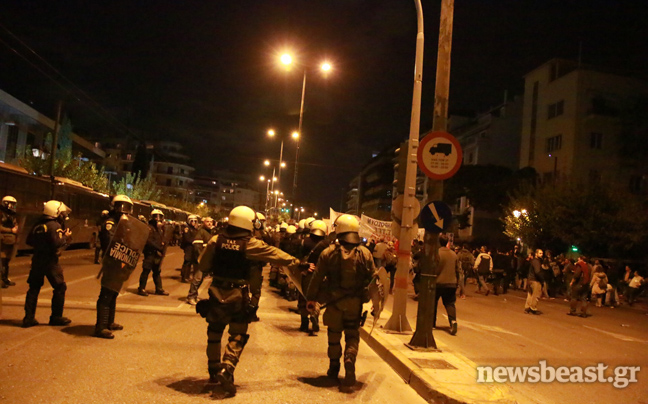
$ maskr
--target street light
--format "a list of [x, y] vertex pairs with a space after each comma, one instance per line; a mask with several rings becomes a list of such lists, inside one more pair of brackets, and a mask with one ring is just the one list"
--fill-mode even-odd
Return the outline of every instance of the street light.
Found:
[[[297, 192], [298, 159], [299, 153], [299, 139], [302, 133], [305, 91], [307, 72], [307, 68], [304, 68], [300, 109], [299, 118], [299, 127], [297, 132], [293, 133], [293, 137], [298, 141], [296, 150], [295, 165], [293, 180], [293, 199], [297, 200], [296, 194]], [[285, 53], [280, 56], [281, 63], [288, 67], [293, 64], [293, 58], [289, 53]], [[331, 62], [325, 61], [318, 66], [322, 72], [326, 75], [332, 70]]]

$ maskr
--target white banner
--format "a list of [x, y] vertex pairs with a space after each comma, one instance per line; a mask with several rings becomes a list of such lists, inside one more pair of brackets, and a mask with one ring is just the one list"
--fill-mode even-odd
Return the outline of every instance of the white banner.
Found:
[[383, 221], [372, 218], [362, 214], [360, 222], [360, 229], [359, 233], [360, 237], [365, 238], [369, 240], [373, 239], [377, 241], [381, 240], [381, 239], [387, 242], [397, 240], [392, 234], [391, 226], [392, 222], [390, 221]]

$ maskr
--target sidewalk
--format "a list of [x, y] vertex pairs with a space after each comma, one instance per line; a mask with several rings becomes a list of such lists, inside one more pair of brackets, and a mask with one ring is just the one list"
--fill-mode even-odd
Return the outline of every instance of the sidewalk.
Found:
[[[404, 345], [411, 340], [412, 334], [397, 334], [384, 331], [382, 327], [392, 315], [389, 311], [384, 311], [370, 336], [373, 320], [370, 316], [361, 331], [361, 338], [384, 360], [422, 397], [427, 401], [433, 403], [469, 403], [473, 404], [486, 403], [508, 404], [517, 403], [505, 385], [485, 384], [477, 384], [476, 379], [477, 371], [476, 364], [457, 352], [452, 351], [445, 345], [436, 340], [440, 352], [427, 352], [415, 351]], [[410, 324], [416, 324], [415, 319], [410, 319]]]

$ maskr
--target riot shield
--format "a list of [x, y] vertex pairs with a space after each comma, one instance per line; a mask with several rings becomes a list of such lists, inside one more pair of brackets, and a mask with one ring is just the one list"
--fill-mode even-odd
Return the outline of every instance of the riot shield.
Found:
[[378, 271], [378, 279], [373, 280], [368, 288], [369, 293], [373, 306], [373, 314], [374, 319], [371, 330], [372, 331], [380, 317], [381, 313], [385, 306], [387, 300], [390, 282], [390, 279], [384, 267], [380, 267]]
[[296, 288], [302, 296], [305, 296], [305, 292], [302, 287], [302, 279], [303, 275], [300, 266], [296, 266], [291, 269], [287, 267], [281, 267], [281, 272], [286, 275]]
[[102, 261], [102, 266], [97, 278], [101, 278], [101, 286], [119, 293], [137, 265], [140, 257], [149, 235], [149, 226], [131, 215], [122, 215], [114, 232]]

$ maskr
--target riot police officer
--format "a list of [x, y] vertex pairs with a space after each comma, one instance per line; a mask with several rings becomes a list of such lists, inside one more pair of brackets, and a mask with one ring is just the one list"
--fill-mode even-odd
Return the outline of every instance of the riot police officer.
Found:
[[[114, 322], [116, 309], [116, 302], [119, 292], [106, 286], [105, 276], [103, 276], [101, 282], [102, 286], [100, 292], [97, 302], [97, 319], [95, 329], [95, 336], [100, 338], [109, 339], [114, 339], [113, 331], [124, 329], [122, 325]], [[105, 254], [111, 239], [114, 234], [116, 228], [123, 215], [130, 215], [133, 211], [133, 204], [130, 198], [125, 195], [117, 195], [112, 200], [110, 206], [110, 210], [101, 228], [99, 235], [101, 242], [103, 254]], [[101, 269], [103, 274], [104, 268]]]
[[195, 215], [189, 215], [187, 219], [187, 225], [183, 231], [180, 246], [184, 252], [184, 259], [181, 271], [181, 283], [188, 283], [193, 276], [193, 270], [195, 270], [196, 264], [195, 260], [193, 243], [196, 238], [198, 230], [198, 217]]
[[[263, 269], [266, 263], [266, 262], [256, 261], [251, 264], [250, 281], [250, 288], [251, 298], [250, 305], [251, 309], [250, 318], [251, 321], [259, 321], [258, 313], [257, 315], [260, 300], [263, 280]], [[266, 218], [264, 214], [260, 212], [256, 212], [256, 219], [254, 223], [254, 229], [253, 236], [271, 245], [273, 241], [265, 226]]]
[[99, 233], [101, 229], [109, 214], [109, 210], [103, 210], [99, 218], [96, 223], [97, 229], [95, 236], [96, 236], [94, 241], [95, 247], [95, 256], [94, 263], [99, 265], [100, 261], [100, 257], [102, 257], [102, 249], [101, 242], [99, 237]]
[[161, 263], [164, 257], [165, 249], [165, 244], [163, 240], [164, 230], [164, 215], [162, 211], [158, 209], [154, 209], [151, 213], [149, 223], [149, 236], [143, 251], [144, 259], [142, 266], [142, 272], [139, 281], [138, 295], [143, 296], [147, 296], [150, 294], [145, 290], [149, 275], [152, 271], [152, 275], [155, 287], [155, 294], [167, 296], [170, 294], [163, 289], [161, 275]]
[[[209, 300], [200, 301], [196, 307], [198, 312], [208, 321], [208, 343], [207, 347], [208, 367], [211, 381], [220, 383], [224, 390], [232, 396], [237, 392], [234, 383], [234, 371], [243, 350], [248, 340], [249, 305], [250, 299], [249, 295], [250, 265], [251, 261], [263, 261], [280, 266], [297, 267], [299, 263], [297, 259], [272, 246], [252, 236], [256, 215], [253, 209], [245, 206], [239, 206], [230, 211], [228, 224], [225, 230], [210, 240], [199, 261], [199, 267], [202, 272], [212, 274], [213, 279], [209, 289]], [[229, 339], [221, 363], [221, 341], [224, 328], [229, 325]]]
[[[193, 243], [194, 249], [194, 254], [197, 258], [202, 252], [211, 238], [215, 235], [216, 231], [215, 226], [215, 221], [210, 217], [205, 217], [202, 221], [202, 225], [198, 231], [195, 239]], [[203, 281], [204, 275], [199, 269], [196, 269], [187, 297], [187, 303], [191, 305], [196, 305], [198, 298], [198, 291]]]
[[31, 270], [27, 282], [29, 286], [25, 302], [25, 316], [23, 320], [23, 327], [27, 328], [39, 324], [35, 317], [39, 292], [44, 283], [44, 278], [47, 278], [53, 289], [51, 308], [52, 312], [50, 317], [49, 324], [58, 326], [70, 324], [71, 320], [63, 316], [66, 287], [61, 266], [59, 264], [60, 249], [69, 244], [71, 231], [65, 228], [65, 221], [71, 211], [64, 203], [54, 200], [44, 203], [43, 214], [31, 230], [26, 243], [34, 248]]
[[[328, 229], [326, 223], [320, 220], [312, 222], [308, 237], [302, 240], [299, 258], [309, 263], [316, 264], [321, 254], [330, 244], [326, 237]], [[309, 332], [309, 324], [312, 325], [310, 333], [319, 332], [319, 312], [314, 309], [312, 313], [306, 308], [307, 304], [305, 297], [300, 294], [298, 297], [298, 307], [301, 317], [301, 324], [299, 330], [305, 332]], [[302, 279], [301, 286], [304, 293], [307, 291], [313, 272], [312, 270], [306, 270], [302, 272]]]
[[2, 198], [0, 209], [0, 284], [3, 289], [16, 284], [8, 278], [9, 272], [9, 264], [15, 252], [19, 230], [16, 214], [17, 200], [11, 196], [6, 196]]
[[316, 310], [319, 291], [324, 279], [328, 280], [328, 291], [330, 292], [323, 317], [324, 324], [328, 326], [328, 355], [330, 363], [327, 375], [333, 378], [337, 378], [340, 370], [340, 360], [342, 356], [341, 339], [343, 331], [345, 335], [345, 347], [344, 351], [345, 383], [348, 387], [356, 384], [355, 365], [359, 342], [359, 329], [361, 320], [362, 304], [369, 301], [367, 288], [373, 277], [378, 277], [372, 255], [367, 248], [362, 245], [359, 235], [359, 222], [354, 216], [346, 214], [338, 217], [335, 223], [335, 229], [338, 242], [326, 248], [320, 256], [308, 288], [306, 295], [308, 302], [307, 306], [310, 311]]

